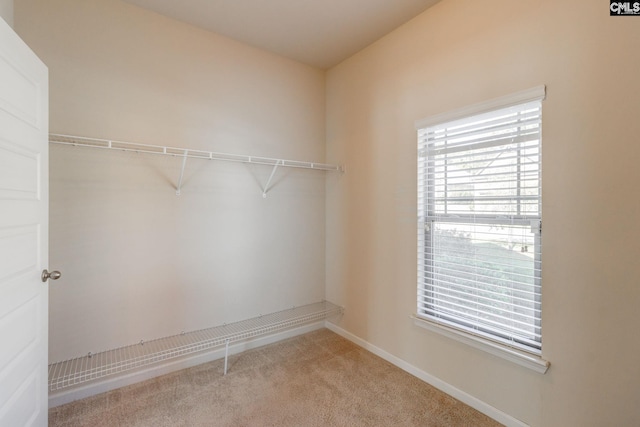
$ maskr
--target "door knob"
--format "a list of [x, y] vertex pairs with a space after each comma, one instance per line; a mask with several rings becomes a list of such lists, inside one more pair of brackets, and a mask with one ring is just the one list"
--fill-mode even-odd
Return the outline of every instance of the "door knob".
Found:
[[41, 276], [42, 282], [46, 282], [48, 279], [55, 280], [59, 279], [61, 277], [61, 273], [58, 271], [54, 271], [50, 272], [49, 273], [47, 269], [44, 269]]

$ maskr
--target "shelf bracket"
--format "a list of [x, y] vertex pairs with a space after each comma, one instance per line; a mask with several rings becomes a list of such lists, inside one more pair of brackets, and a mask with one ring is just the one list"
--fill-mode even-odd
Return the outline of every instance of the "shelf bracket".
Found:
[[263, 189], [263, 198], [267, 198], [267, 192], [270, 190], [269, 185], [271, 182], [280, 163], [282, 163], [282, 165], [284, 165], [284, 161], [282, 160], [278, 160], [275, 164], [271, 173]]
[[187, 159], [187, 152], [185, 149], [181, 169], [181, 170], [180, 174], [176, 191], [176, 195], [180, 197], [181, 192], [181, 188]]
[[225, 343], [225, 351], [224, 370], [224, 374], [222, 375], [226, 375], [227, 374], [228, 362], [228, 353], [230, 340], [228, 338]]

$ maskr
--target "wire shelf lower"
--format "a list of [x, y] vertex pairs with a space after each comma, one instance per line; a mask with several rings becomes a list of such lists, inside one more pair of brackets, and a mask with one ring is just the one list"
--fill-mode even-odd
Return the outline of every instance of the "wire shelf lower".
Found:
[[324, 301], [224, 325], [163, 338], [50, 364], [48, 377], [49, 391], [53, 392], [103, 378], [131, 371], [157, 363], [212, 349], [232, 343], [293, 328], [322, 320], [334, 315], [341, 314], [344, 309], [329, 302]]

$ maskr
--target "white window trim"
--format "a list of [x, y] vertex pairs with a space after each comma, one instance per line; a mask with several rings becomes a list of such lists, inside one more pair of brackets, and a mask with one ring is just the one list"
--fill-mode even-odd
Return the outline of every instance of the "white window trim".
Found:
[[546, 88], [543, 84], [533, 88], [490, 100], [428, 117], [415, 122], [415, 128], [418, 130], [441, 123], [465, 118], [471, 116], [491, 111], [516, 105], [545, 99], [546, 93]]
[[[542, 374], [546, 373], [550, 365], [550, 362], [538, 356], [503, 345], [482, 337], [476, 336], [457, 329], [440, 324], [413, 314], [409, 316], [414, 320], [414, 324], [418, 326], [465, 344], [521, 366]], [[441, 123], [465, 118], [471, 116], [532, 101], [544, 100], [546, 96], [546, 88], [543, 84], [533, 88], [483, 102], [428, 117], [415, 122], [415, 128], [418, 130]]]
[[546, 373], [550, 365], [550, 362], [540, 357], [482, 338], [423, 318], [416, 315], [409, 316], [414, 320], [414, 324], [418, 326], [465, 344], [534, 371], [541, 374]]

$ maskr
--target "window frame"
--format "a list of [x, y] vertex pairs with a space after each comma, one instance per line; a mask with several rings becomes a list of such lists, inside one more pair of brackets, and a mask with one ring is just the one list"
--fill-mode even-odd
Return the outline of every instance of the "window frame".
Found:
[[[541, 373], [546, 372], [550, 363], [542, 358], [541, 341], [539, 351], [530, 347], [519, 345], [510, 345], [508, 341], [497, 339], [494, 332], [488, 334], [483, 332], [478, 325], [468, 328], [454, 322], [444, 321], [420, 312], [420, 307], [425, 304], [419, 299], [423, 291], [421, 284], [431, 272], [426, 271], [422, 273], [418, 272], [418, 287], [417, 314], [413, 316], [415, 324], [512, 361]], [[457, 120], [471, 117], [531, 102], [544, 100], [546, 93], [546, 86], [539, 86], [528, 90], [430, 117], [416, 122], [416, 130], [421, 130]], [[422, 267], [428, 247], [432, 246], [434, 233], [424, 224], [433, 224], [432, 220], [427, 221], [427, 215], [433, 212], [434, 206], [429, 206], [435, 202], [432, 193], [424, 207], [424, 222], [418, 223], [418, 232], [423, 234], [423, 242], [419, 241], [418, 260], [418, 271]], [[531, 227], [540, 227], [539, 232], [534, 233], [536, 246], [541, 245], [541, 211], [537, 211], [540, 213], [536, 223], [530, 222]], [[434, 178], [426, 175], [429, 169], [425, 165], [424, 181]], [[424, 192], [431, 191], [427, 181], [422, 186]], [[534, 279], [536, 283], [541, 284], [541, 275], [537, 273]], [[528, 220], [523, 218], [518, 222], [522, 225], [527, 224]], [[541, 258], [534, 257], [535, 261], [541, 262]], [[541, 193], [537, 202], [541, 205]], [[421, 185], [418, 180], [418, 187], [420, 192]], [[418, 206], [419, 213], [423, 207]], [[421, 252], [420, 247], [426, 252]], [[427, 160], [418, 158], [423, 161]]]

